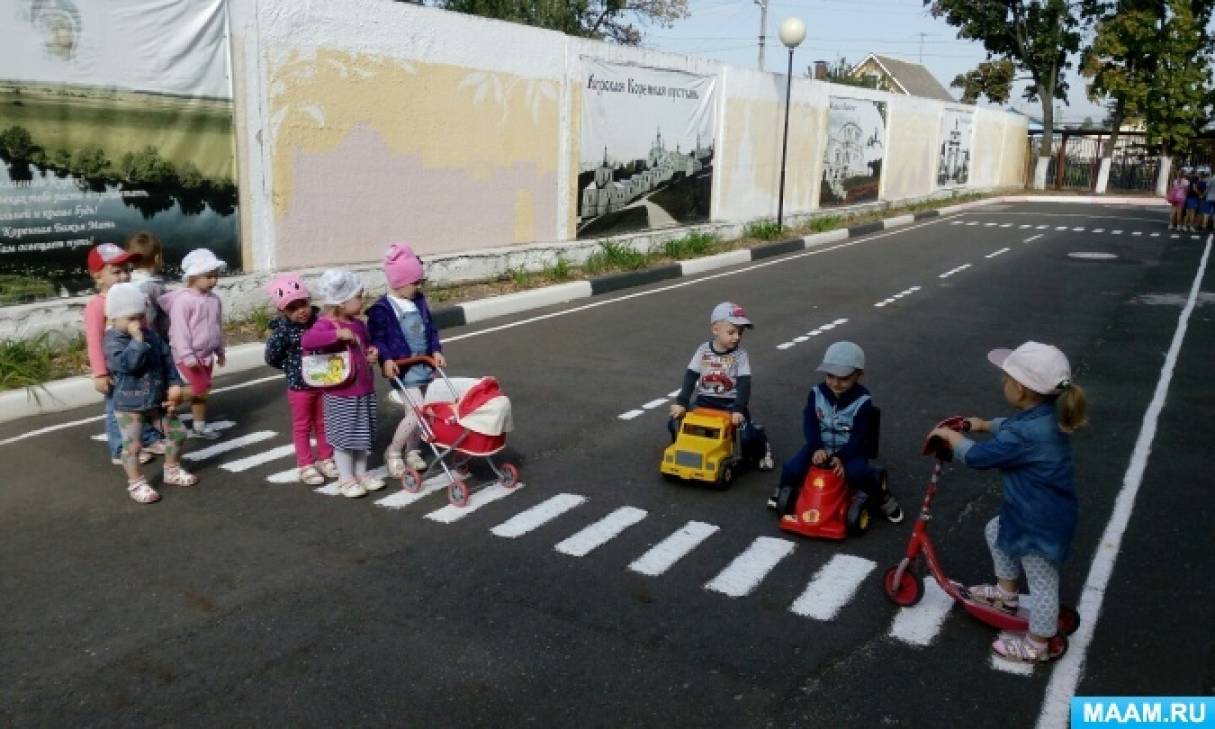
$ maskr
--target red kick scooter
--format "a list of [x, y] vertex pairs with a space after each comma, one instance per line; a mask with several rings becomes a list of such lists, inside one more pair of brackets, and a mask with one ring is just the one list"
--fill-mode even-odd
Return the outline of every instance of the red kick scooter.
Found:
[[[934, 469], [903, 559], [884, 574], [883, 584], [886, 595], [895, 604], [905, 607], [916, 605], [925, 594], [921, 563], [926, 563], [928, 570], [943, 591], [975, 618], [1000, 630], [1014, 632], [1027, 632], [1029, 624], [1028, 611], [1022, 604], [1014, 614], [971, 597], [967, 587], [947, 577], [942, 567], [927, 529], [932, 516], [931, 507], [944, 463], [952, 459], [952, 449], [940, 438], [930, 438], [924, 443], [923, 454], [935, 456]], [[1080, 618], [1074, 607], [1061, 605], [1059, 611], [1059, 631], [1049, 640], [1048, 647], [1052, 659], [1064, 655], [1068, 646], [1068, 637], [1079, 627]], [[936, 426], [962, 432], [969, 431], [969, 424], [964, 417], [956, 416], [943, 421]]]

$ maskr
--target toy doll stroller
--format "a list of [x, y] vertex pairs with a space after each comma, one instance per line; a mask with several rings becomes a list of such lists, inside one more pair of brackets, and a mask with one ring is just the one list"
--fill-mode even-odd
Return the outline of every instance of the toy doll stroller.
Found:
[[[428, 479], [441, 477], [436, 470], [440, 468], [446, 478], [449, 503], [459, 507], [466, 507], [474, 490], [499, 485], [510, 490], [520, 484], [519, 469], [511, 463], [496, 464], [492, 457], [505, 447], [506, 433], [513, 429], [510, 401], [493, 377], [469, 378], [451, 378], [427, 355], [396, 360], [402, 371], [415, 364], [427, 364], [438, 374], [443, 383], [433, 382], [420, 402], [398, 379], [393, 379], [399, 388], [393, 397], [412, 412], [419, 422], [421, 440], [428, 444], [435, 458], [421, 473], [406, 465], [401, 478], [403, 490], [416, 494]], [[468, 483], [471, 478], [469, 463], [481, 459], [494, 474], [494, 480], [472, 487]]]

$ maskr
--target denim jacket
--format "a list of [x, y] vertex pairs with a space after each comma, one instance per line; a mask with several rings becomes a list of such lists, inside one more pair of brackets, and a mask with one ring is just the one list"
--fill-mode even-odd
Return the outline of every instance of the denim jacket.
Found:
[[168, 386], [182, 385], [182, 379], [173, 361], [169, 346], [156, 333], [145, 328], [143, 342], [133, 339], [127, 332], [114, 329], [107, 329], [104, 336], [104, 350], [112, 384], [113, 407], [115, 411], [126, 412], [145, 411], [160, 408], [166, 397]]
[[874, 406], [869, 391], [858, 383], [838, 397], [823, 382], [816, 385], [809, 394], [803, 414], [803, 432], [809, 453], [824, 448], [845, 462], [863, 457], [863, 450], [872, 422]]
[[955, 449], [955, 457], [966, 465], [979, 469], [999, 468], [1003, 475], [1003, 497], [999, 518], [998, 548], [1016, 560], [1032, 552], [1056, 563], [1067, 559], [1078, 516], [1078, 502], [1074, 481], [1074, 470], [1069, 436], [1059, 429], [1054, 403], [1050, 401], [1025, 410], [1010, 418], [997, 418], [992, 421], [993, 439], [979, 443], [964, 437]]

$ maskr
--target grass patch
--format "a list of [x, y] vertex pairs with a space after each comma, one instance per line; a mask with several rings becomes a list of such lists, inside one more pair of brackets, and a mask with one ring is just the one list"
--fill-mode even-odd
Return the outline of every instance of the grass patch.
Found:
[[829, 215], [811, 219], [806, 226], [807, 232], [814, 233], [820, 233], [836, 229], [840, 227], [843, 220], [842, 216], [834, 215]]
[[600, 244], [600, 250], [591, 254], [582, 268], [592, 275], [609, 271], [633, 271], [646, 267], [651, 261], [651, 256], [640, 252], [627, 245], [608, 240]]
[[677, 260], [684, 260], [704, 256], [714, 247], [717, 242], [716, 236], [710, 233], [692, 233], [681, 238], [666, 241], [663, 246], [666, 257]]
[[554, 264], [544, 269], [542, 273], [546, 277], [558, 282], [569, 280], [573, 273], [572, 268], [567, 260], [563, 257], [558, 255]]
[[13, 305], [51, 298], [55, 297], [55, 289], [51, 281], [46, 279], [28, 276], [12, 274], [8, 275], [0, 275], [0, 305]]
[[767, 241], [777, 239], [782, 233], [782, 228], [774, 220], [765, 220], [748, 223], [744, 230], [744, 237]]
[[34, 338], [26, 340], [11, 339], [0, 342], [0, 388], [13, 389], [40, 385], [51, 378], [54, 350], [48, 332]]

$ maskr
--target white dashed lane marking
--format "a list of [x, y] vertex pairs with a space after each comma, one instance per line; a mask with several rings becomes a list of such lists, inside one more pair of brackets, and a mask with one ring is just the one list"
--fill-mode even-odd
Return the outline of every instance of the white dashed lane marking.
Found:
[[648, 410], [655, 408], [667, 402], [667, 398], [659, 398], [650, 401], [641, 406], [642, 408]]
[[1009, 251], [1009, 248], [1005, 247], [984, 256], [986, 259], [991, 259]]
[[971, 267], [971, 264], [967, 263], [954, 268], [938, 275], [938, 277], [942, 279], [948, 278], [954, 275]]
[[643, 414], [646, 411], [639, 409], [633, 409], [619, 415], [618, 418], [622, 420], [631, 420]]

